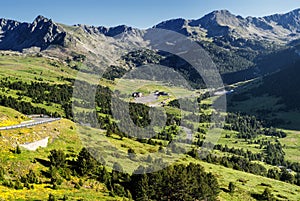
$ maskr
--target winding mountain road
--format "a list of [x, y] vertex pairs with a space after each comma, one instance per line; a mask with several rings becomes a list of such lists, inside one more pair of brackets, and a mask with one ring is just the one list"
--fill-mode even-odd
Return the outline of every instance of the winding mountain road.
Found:
[[25, 122], [15, 125], [3, 127], [0, 127], [0, 130], [10, 130], [19, 128], [23, 128], [30, 127], [42, 124], [44, 124], [60, 120], [62, 118], [35, 118], [30, 121]]

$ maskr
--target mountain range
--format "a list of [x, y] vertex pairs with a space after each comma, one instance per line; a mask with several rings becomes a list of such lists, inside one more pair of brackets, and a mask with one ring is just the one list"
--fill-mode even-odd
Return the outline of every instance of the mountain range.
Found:
[[[210, 55], [220, 71], [225, 77], [229, 75], [229, 81], [233, 77], [238, 80], [251, 78], [258, 74], [269, 73], [276, 70], [287, 63], [296, 61], [299, 57], [298, 44], [300, 37], [300, 8], [284, 14], [278, 14], [262, 17], [248, 17], [244, 18], [233, 14], [226, 10], [220, 10], [214, 11], [199, 19], [193, 20], [181, 19], [183, 18], [167, 20], [152, 27], [156, 28], [170, 30], [180, 33], [199, 43]], [[84, 55], [88, 60], [91, 65], [99, 67], [115, 65], [122, 66], [124, 63], [121, 58], [128, 53], [142, 48], [151, 49], [148, 45], [144, 35], [151, 29], [142, 30], [124, 25], [115, 27], [111, 27], [80, 25], [81, 24], [70, 26], [61, 24], [39, 15], [32, 23], [20, 22], [12, 20], [0, 19], [0, 50], [8, 50], [22, 52], [38, 52], [45, 55], [65, 60], [75, 55]], [[280, 57], [282, 62], [271, 62], [270, 57], [276, 58]], [[271, 69], [265, 70], [266, 66], [272, 66]], [[241, 72], [237, 76], [236, 72]], [[281, 55], [289, 55], [284, 57]]]
[[[300, 8], [285, 14], [276, 14], [264, 17], [250, 17], [244, 18], [233, 14], [226, 10], [218, 10], [210, 13], [199, 19], [194, 20], [178, 19], [174, 19], [162, 22], [153, 27], [175, 31], [194, 38], [199, 39], [209, 38], [214, 40], [221, 38], [225, 41], [229, 42], [235, 46], [239, 46], [248, 40], [263, 40], [274, 43], [281, 44], [286, 44], [300, 37]], [[20, 51], [25, 48], [35, 46], [39, 47], [43, 50], [54, 44], [63, 45], [67, 37], [68, 31], [64, 26], [42, 16], [38, 16], [32, 23], [22, 23], [14, 20], [0, 19], [0, 23], [1, 39], [0, 48], [4, 50], [11, 50]], [[74, 25], [72, 28], [79, 27], [87, 33], [92, 34], [104, 35], [108, 37], [113, 37], [120, 34], [127, 33], [134, 34], [139, 29], [123, 25], [108, 28], [101, 26], [97, 27], [84, 25]]]

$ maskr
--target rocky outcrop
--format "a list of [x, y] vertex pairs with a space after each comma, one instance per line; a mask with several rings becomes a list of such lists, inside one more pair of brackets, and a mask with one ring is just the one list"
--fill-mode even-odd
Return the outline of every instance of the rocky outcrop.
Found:
[[109, 27], [99, 26], [99, 27], [83, 25], [79, 24], [74, 26], [76, 27], [80, 27], [86, 31], [87, 33], [94, 34], [102, 34], [109, 37], [114, 37], [121, 34], [126, 33], [134, 32], [138, 31], [138, 29], [126, 26], [127, 25], [121, 25], [114, 27]]
[[48, 19], [42, 16], [38, 16], [32, 23], [21, 23], [16, 21], [3, 19], [0, 20], [0, 30], [1, 34], [0, 41], [0, 50], [6, 50], [21, 51], [28, 48], [35, 47], [39, 48], [43, 50], [47, 49], [50, 45], [64, 45], [64, 39], [66, 35], [62, 28], [55, 23], [50, 19]]

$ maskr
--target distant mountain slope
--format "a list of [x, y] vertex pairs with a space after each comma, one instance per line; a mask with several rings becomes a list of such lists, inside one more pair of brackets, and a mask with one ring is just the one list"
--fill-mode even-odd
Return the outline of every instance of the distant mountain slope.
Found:
[[255, 66], [252, 68], [240, 69], [242, 70], [235, 72], [225, 73], [222, 75], [224, 83], [230, 84], [241, 81], [243, 81], [266, 75], [270, 73], [278, 71], [284, 69], [294, 63], [300, 59], [298, 52], [299, 51], [297, 47], [289, 47], [289, 48], [277, 50], [269, 53], [265, 55], [259, 57], [255, 59]]
[[300, 81], [299, 77], [300, 73], [300, 60], [298, 60], [298, 61], [288, 66], [283, 70], [265, 77], [264, 79], [263, 77], [263, 83], [257, 88], [250, 93], [254, 94], [256, 96], [260, 96], [264, 94], [268, 94], [274, 96], [279, 97], [281, 100], [279, 104], [282, 103], [287, 106], [287, 110], [291, 110], [300, 109], [300, 89], [299, 91]]
[[300, 22], [300, 10], [298, 9], [285, 14], [279, 15], [279, 14], [263, 17], [250, 17], [244, 18], [233, 14], [226, 10], [222, 10], [214, 11], [197, 20], [188, 20], [180, 19], [165, 21], [155, 26], [156, 28], [160, 28], [177, 31], [188, 36], [196, 36], [203, 35], [214, 40], [221, 40], [226, 43], [227, 42], [236, 47], [242, 47], [244, 44], [246, 49], [251, 42], [261, 40], [266, 42], [282, 44], [295, 39], [299, 38]]
[[98, 27], [90, 26], [79, 24], [74, 26], [81, 27], [86, 31], [91, 34], [93, 33], [96, 34], [102, 34], [106, 36], [113, 37], [123, 33], [130, 32], [137, 29], [132, 28], [125, 25], [121, 25], [114, 27], [109, 27], [109, 28], [102, 26]]
[[[278, 70], [281, 66], [285, 65], [297, 59], [298, 55], [294, 53], [293, 45], [298, 44], [300, 37], [300, 8], [285, 14], [279, 14], [263, 17], [250, 17], [244, 18], [233, 14], [226, 10], [220, 10], [212, 12], [199, 19], [194, 20], [180, 19], [174, 19], [162, 22], [153, 27], [157, 28], [171, 30], [185, 35], [200, 44], [210, 55], [217, 66], [221, 74], [226, 74], [226, 79], [238, 81], [245, 79], [251, 78]], [[53, 22], [53, 21], [42, 16], [38, 16], [32, 23], [22, 23], [12, 20], [0, 19], [0, 50], [10, 50], [22, 52], [28, 52], [28, 48], [35, 52], [41, 50], [40, 54], [57, 58], [67, 61], [71, 58], [83, 58], [79, 60], [88, 66], [85, 70], [93, 73], [111, 66], [123, 66], [121, 57], [139, 49], [151, 49], [148, 44], [145, 36], [149, 29], [142, 30], [124, 25], [113, 27], [79, 25], [69, 26]], [[273, 54], [284, 55], [280, 52], [291, 52], [291, 59], [283, 58], [282, 61], [275, 64], [269, 61]]]
[[300, 9], [296, 9], [292, 11], [285, 14], [276, 14], [269, 16], [264, 17], [265, 20], [270, 23], [275, 22], [280, 26], [292, 32], [293, 33], [299, 33], [300, 31]]

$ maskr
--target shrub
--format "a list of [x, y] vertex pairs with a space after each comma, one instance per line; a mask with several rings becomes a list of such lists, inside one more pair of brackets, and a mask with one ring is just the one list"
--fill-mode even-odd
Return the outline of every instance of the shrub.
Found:
[[54, 195], [53, 194], [49, 194], [48, 201], [56, 201], [56, 199]]
[[230, 182], [228, 188], [230, 193], [233, 193], [235, 190], [235, 184], [232, 182]]
[[19, 190], [23, 189], [23, 186], [20, 180], [17, 180], [14, 185], [14, 188], [17, 190]]
[[0, 181], [3, 180], [4, 180], [5, 171], [4, 168], [0, 166]]
[[271, 201], [275, 200], [273, 194], [272, 194], [270, 189], [268, 188], [266, 188], [262, 194], [261, 197], [263, 200]]
[[68, 200], [68, 196], [67, 195], [63, 195], [65, 196], [61, 199], [64, 201]]
[[127, 196], [127, 194], [124, 188], [124, 187], [119, 184], [113, 184], [113, 190], [116, 195], [122, 197], [123, 196]]
[[2, 185], [10, 188], [14, 187], [14, 185], [12, 181], [10, 180], [5, 180], [2, 184]]
[[74, 188], [75, 188], [79, 190], [81, 187], [79, 184], [79, 183], [76, 182], [74, 186]]
[[21, 150], [19, 146], [18, 144], [15, 150], [16, 155], [17, 154], [21, 154]]
[[82, 179], [80, 179], [78, 184], [82, 187], [83, 186], [83, 182]]

